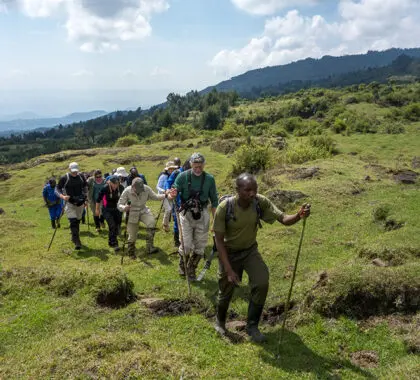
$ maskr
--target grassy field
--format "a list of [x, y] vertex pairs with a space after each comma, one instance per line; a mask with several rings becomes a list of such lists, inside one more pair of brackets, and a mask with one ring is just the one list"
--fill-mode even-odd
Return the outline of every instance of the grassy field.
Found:
[[[166, 159], [176, 156], [186, 159], [194, 150], [202, 151], [208, 162], [206, 170], [215, 175], [220, 194], [229, 192], [229, 174], [234, 158], [212, 151], [206, 144], [194, 149], [200, 139], [176, 143], [166, 142], [120, 149], [117, 155], [113, 150], [99, 149], [95, 156], [80, 155], [61, 162], [46, 162], [27, 169], [4, 169], [13, 176], [0, 184], [0, 203], [5, 212], [0, 218], [0, 257], [1, 261], [0, 304], [0, 378], [77, 378], [81, 379], [116, 378], [190, 379], [194, 378], [299, 379], [360, 379], [365, 378], [420, 379], [419, 338], [420, 317], [416, 313], [358, 319], [345, 315], [324, 316], [304, 303], [323, 270], [339, 281], [340, 273], [348, 273], [354, 268], [366, 269], [369, 276], [392, 277], [395, 271], [419, 269], [420, 233], [420, 199], [419, 184], [409, 185], [396, 182], [390, 170], [409, 169], [414, 156], [419, 155], [420, 139], [420, 123], [411, 123], [404, 134], [334, 135], [339, 153], [331, 158], [315, 160], [301, 165], [278, 165], [258, 177], [263, 194], [276, 189], [302, 191], [312, 205], [312, 215], [308, 220], [293, 296], [295, 306], [291, 312], [283, 344], [279, 347], [280, 324], [261, 324], [269, 342], [261, 346], [246, 342], [234, 343], [220, 339], [212, 329], [217, 282], [215, 261], [202, 283], [192, 284], [192, 298], [195, 304], [191, 311], [175, 316], [157, 316], [141, 302], [141, 298], [154, 297], [171, 300], [188, 298], [186, 282], [177, 275], [177, 258], [170, 234], [158, 231], [155, 244], [161, 249], [157, 255], [134, 261], [126, 258], [121, 267], [120, 258], [108, 249], [106, 232], [96, 233], [93, 227], [81, 226], [83, 250], [72, 250], [67, 219], [57, 234], [51, 250], [46, 249], [52, 234], [47, 210], [43, 205], [41, 192], [46, 177], [65, 173], [69, 161], [77, 161], [82, 170], [102, 169], [106, 171], [121, 165], [109, 161], [140, 155], [149, 159], [133, 162], [146, 176], [153, 188]], [[270, 269], [270, 287], [266, 309], [285, 303], [302, 225], [298, 224], [291, 227], [265, 224], [259, 235], [260, 249]], [[133, 282], [137, 300], [121, 308], [102, 307], [96, 303], [98, 291], [126, 278]], [[359, 253], [369, 248], [380, 257], [387, 248], [402, 258], [398, 266], [377, 267]], [[236, 292], [231, 308], [235, 319], [244, 320], [246, 316], [248, 290], [245, 282]], [[381, 207], [388, 209], [388, 218], [403, 224], [402, 228], [386, 231], [381, 223], [373, 219], [373, 212]], [[293, 173], [304, 167], [319, 167], [319, 175], [308, 179], [294, 179]], [[137, 249], [144, 247], [145, 231], [141, 229]], [[161, 204], [152, 201], [150, 206], [156, 216]], [[296, 212], [298, 204], [287, 207], [289, 213]], [[363, 361], [363, 351], [374, 353]], [[308, 137], [301, 137], [299, 141], [306, 143]], [[411, 254], [401, 257], [407, 249]]]

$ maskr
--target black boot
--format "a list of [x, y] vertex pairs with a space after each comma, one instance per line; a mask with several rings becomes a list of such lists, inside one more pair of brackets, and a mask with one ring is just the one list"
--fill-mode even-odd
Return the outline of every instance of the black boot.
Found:
[[59, 228], [61, 227], [60, 222], [60, 221], [58, 218], [56, 221], [56, 227]]
[[227, 332], [226, 327], [226, 323], [227, 315], [229, 304], [222, 304], [219, 302], [217, 306], [216, 319], [216, 321], [214, 327], [217, 333], [221, 335], [222, 336], [226, 335]]
[[251, 300], [249, 304], [248, 313], [248, 319], [247, 324], [246, 331], [252, 341], [256, 343], [262, 343], [267, 340], [265, 336], [259, 331], [258, 326], [263, 310], [264, 305], [257, 305]]
[[53, 229], [56, 229], [56, 225], [55, 220], [51, 220], [51, 225]]
[[130, 258], [135, 259], [136, 259], [136, 249], [135, 244], [136, 243], [128, 242], [128, 249], [127, 251]]

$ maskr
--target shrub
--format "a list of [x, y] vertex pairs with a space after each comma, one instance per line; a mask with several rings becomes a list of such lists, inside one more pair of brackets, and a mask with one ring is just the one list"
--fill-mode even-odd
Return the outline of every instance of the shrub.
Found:
[[383, 122], [380, 126], [378, 130], [378, 132], [385, 134], [398, 134], [406, 132], [404, 126], [401, 122], [395, 121], [391, 122]]
[[403, 108], [403, 115], [406, 120], [413, 121], [419, 121], [420, 119], [420, 103], [412, 103], [414, 104], [407, 105], [407, 106]]
[[389, 216], [390, 210], [390, 206], [385, 204], [384, 205], [380, 205], [373, 210], [373, 218], [375, 222], [384, 222], [387, 218]]
[[268, 145], [260, 145], [252, 142], [247, 145], [243, 145], [239, 148], [235, 154], [233, 167], [232, 170], [232, 175], [238, 175], [243, 172], [256, 173], [262, 170], [266, 170], [272, 166], [273, 156], [273, 149]]
[[340, 118], [335, 118], [334, 122], [331, 126], [331, 129], [336, 133], [340, 133], [346, 130], [347, 128], [347, 126], [345, 122]]
[[327, 135], [323, 134], [319, 135], [316, 135], [310, 136], [309, 141], [310, 145], [313, 147], [322, 149], [330, 153], [336, 153], [336, 143], [333, 138]]
[[237, 125], [232, 123], [228, 121], [226, 121], [219, 135], [220, 138], [225, 139], [244, 137], [248, 135], [247, 129], [241, 124]]
[[130, 134], [130, 135], [125, 136], [118, 138], [114, 145], [116, 147], [128, 147], [134, 145], [136, 145], [140, 143], [139, 138], [135, 135]]
[[295, 129], [298, 129], [302, 127], [303, 125], [302, 119], [299, 117], [289, 117], [291, 118], [284, 119], [283, 122], [284, 128], [285, 128], [287, 132], [294, 132]]
[[197, 136], [197, 132], [192, 126], [188, 125], [181, 124], [177, 124], [170, 128], [164, 128], [160, 131], [152, 136], [151, 140], [155, 142], [162, 141], [174, 140], [178, 141], [182, 141], [193, 138]]
[[285, 156], [285, 161], [290, 164], [301, 164], [305, 162], [317, 159], [326, 158], [332, 155], [326, 149], [319, 147], [315, 147], [309, 144], [299, 143], [291, 146], [286, 149]]

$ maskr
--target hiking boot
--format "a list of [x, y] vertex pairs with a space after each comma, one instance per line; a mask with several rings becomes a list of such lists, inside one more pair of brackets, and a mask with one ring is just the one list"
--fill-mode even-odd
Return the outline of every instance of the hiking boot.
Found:
[[100, 228], [105, 229], [106, 227], [104, 222], [101, 222], [100, 224]]
[[54, 229], [56, 229], [56, 224], [55, 220], [51, 220], [51, 227]]
[[153, 228], [147, 228], [146, 247], [146, 252], [149, 254], [157, 253], [159, 250], [158, 248], [154, 246], [154, 236], [155, 232]]
[[163, 224], [162, 227], [162, 228], [167, 234], [170, 230], [170, 226], [167, 224]]
[[115, 253], [116, 253], [120, 251], [120, 247], [117, 245], [113, 247]]
[[102, 232], [101, 231], [101, 230], [98, 226], [96, 229], [97, 234], [98, 233]]
[[258, 305], [251, 301], [250, 300], [248, 311], [248, 319], [247, 324], [246, 331], [250, 338], [250, 340], [256, 343], [262, 343], [267, 341], [267, 338], [259, 331], [258, 326], [260, 320], [264, 305]]
[[196, 270], [198, 265], [200, 261], [202, 256], [196, 254], [194, 252], [188, 261], [187, 268], [187, 272], [190, 280], [194, 281], [195, 279], [196, 281]]
[[129, 242], [128, 241], [127, 248], [127, 252], [129, 257], [133, 259], [136, 259], [136, 252], [135, 243]]
[[182, 255], [181, 255], [179, 255], [179, 266], [178, 271], [180, 276], [185, 276], [184, 258]]
[[81, 223], [84, 224], [86, 223], [86, 220], [85, 216], [82, 216]]
[[61, 227], [60, 222], [60, 221], [58, 218], [56, 221], [56, 227], [59, 228]]
[[216, 319], [214, 327], [216, 331], [219, 335], [224, 336], [227, 334], [226, 323], [227, 312], [228, 310], [228, 305], [224, 305], [218, 304], [217, 306]]

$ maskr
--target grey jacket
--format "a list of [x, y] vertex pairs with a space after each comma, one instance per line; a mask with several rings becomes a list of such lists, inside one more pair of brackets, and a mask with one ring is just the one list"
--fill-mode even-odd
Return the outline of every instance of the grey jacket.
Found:
[[138, 223], [139, 219], [142, 214], [150, 212], [145, 203], [149, 200], [161, 200], [165, 199], [165, 194], [157, 194], [148, 186], [144, 184], [144, 191], [138, 195], [132, 188], [132, 186], [128, 186], [123, 192], [118, 202], [117, 208], [122, 212], [123, 212], [129, 200], [131, 201], [131, 205], [128, 223]]

